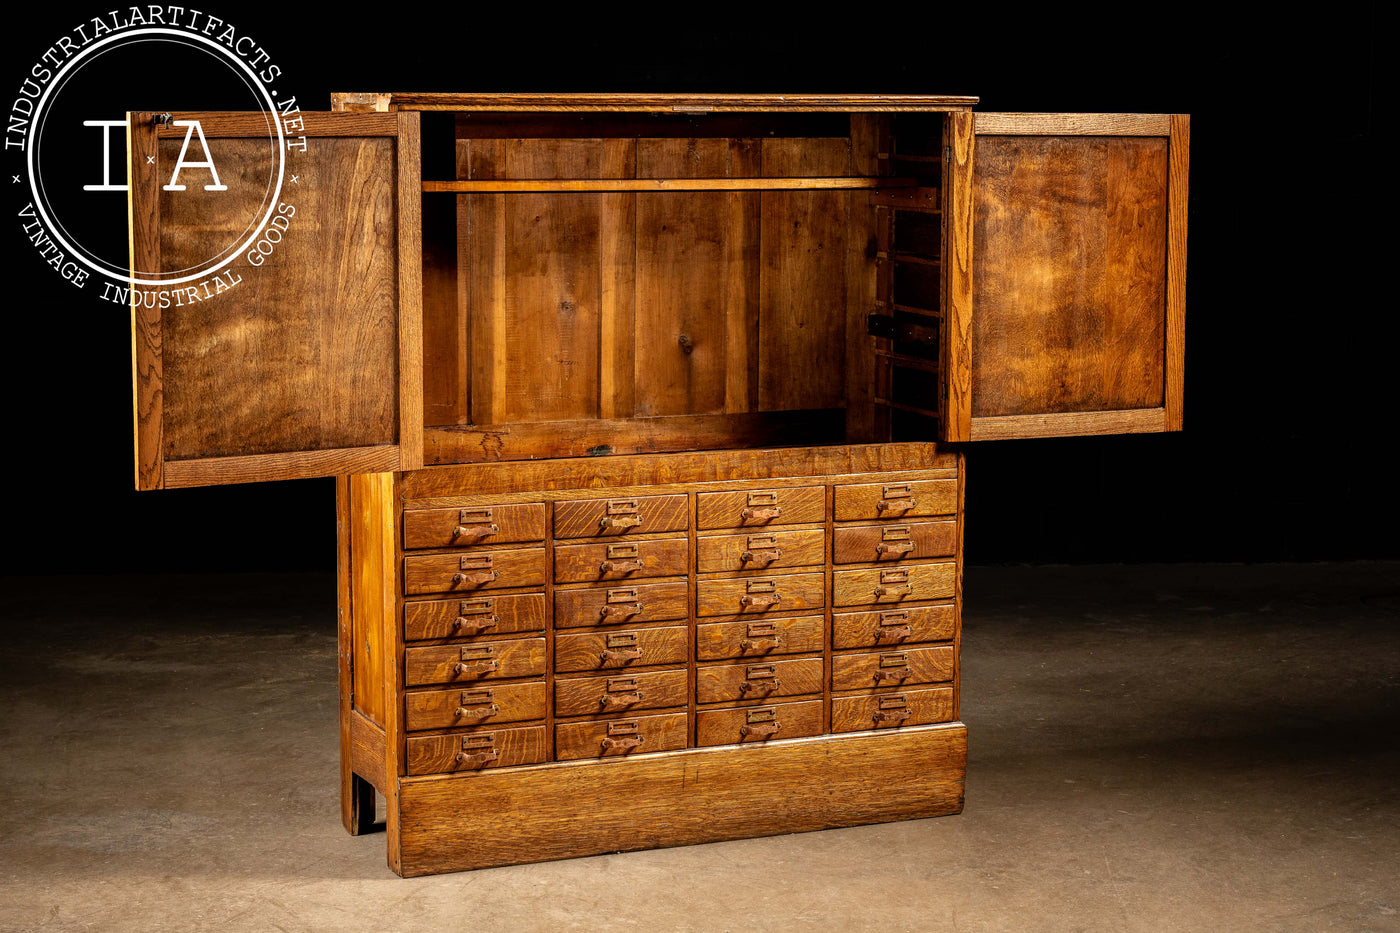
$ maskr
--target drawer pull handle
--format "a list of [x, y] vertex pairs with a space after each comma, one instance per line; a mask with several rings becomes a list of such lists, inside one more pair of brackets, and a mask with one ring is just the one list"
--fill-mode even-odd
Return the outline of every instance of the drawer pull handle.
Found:
[[603, 695], [600, 699], [600, 704], [605, 708], [616, 706], [629, 706], [641, 701], [643, 693], [639, 690], [629, 693], [608, 693]]
[[740, 644], [742, 651], [760, 650], [764, 651], [780, 649], [784, 643], [781, 634], [759, 638], [745, 638]]
[[873, 678], [877, 683], [883, 680], [890, 680], [901, 681], [908, 677], [911, 673], [908, 668], [901, 668], [897, 669], [885, 669], [874, 671]]
[[756, 724], [746, 724], [741, 727], [740, 732], [741, 736], [756, 736], [766, 738], [775, 734], [780, 730], [781, 726], [779, 722], [775, 720], [771, 722]]
[[629, 560], [605, 560], [600, 565], [600, 573], [612, 573], [616, 572], [627, 573], [638, 571], [644, 569], [644, 560], [640, 558]]
[[498, 624], [499, 620], [497, 616], [493, 615], [485, 619], [470, 619], [460, 616], [454, 623], [454, 627], [459, 631], [469, 634], [477, 634]]
[[898, 709], [894, 710], [884, 710], [874, 713], [873, 718], [875, 723], [890, 722], [899, 723], [911, 717], [911, 711], [907, 709]]
[[780, 517], [783, 509], [779, 506], [772, 506], [770, 507], [745, 507], [740, 514], [743, 521], [769, 521]]
[[489, 763], [497, 760], [500, 756], [494, 748], [477, 752], [457, 751], [455, 759], [459, 766], [471, 768], [482, 767]]
[[626, 752], [640, 747], [644, 740], [643, 736], [638, 735], [621, 738], [603, 737], [601, 741], [601, 747], [604, 752], [621, 751]]
[[484, 571], [464, 572], [453, 573], [452, 581], [453, 586], [480, 586], [496, 580], [499, 575], [497, 571]]
[[611, 616], [628, 617], [639, 614], [643, 611], [643, 606], [640, 602], [631, 604], [612, 604], [606, 605], [600, 608], [600, 614], [603, 618], [607, 618]]
[[878, 512], [893, 511], [907, 512], [914, 509], [917, 501], [912, 497], [907, 498], [887, 499], [883, 499], [876, 503], [876, 507]]
[[642, 517], [639, 515], [619, 515], [617, 516], [610, 515], [600, 518], [599, 525], [601, 529], [625, 529], [639, 527], [642, 523]]
[[455, 714], [456, 718], [487, 718], [499, 712], [499, 706], [493, 703], [489, 705], [472, 708], [461, 706], [456, 709]]
[[769, 692], [777, 690], [781, 688], [781, 684], [780, 679], [775, 676], [770, 678], [750, 680], [743, 682], [740, 686], [741, 693], [756, 692], [760, 691]]
[[913, 589], [912, 584], [904, 583], [905, 584], [885, 585], [880, 585], [874, 588], [874, 595], [878, 598], [882, 598], [888, 596], [903, 597], [912, 595]]
[[499, 670], [499, 662], [495, 660], [475, 660], [473, 661], [459, 661], [454, 664], [453, 671], [456, 676], [481, 676]]
[[742, 563], [755, 562], [762, 562], [765, 566], [780, 559], [782, 553], [780, 549], [776, 548], [756, 550], [746, 550], [741, 553], [740, 558]]
[[742, 608], [750, 608], [766, 609], [778, 604], [782, 598], [780, 594], [774, 593], [773, 594], [745, 595], [740, 600]]
[[637, 660], [641, 658], [642, 654], [641, 649], [637, 647], [629, 648], [609, 648], [602, 651], [600, 657], [600, 661], [604, 663], [619, 661]]
[[911, 553], [916, 546], [911, 542], [905, 542], [883, 542], [878, 545], [876, 549], [879, 556], [883, 558], [892, 555], [898, 557], [902, 557]]
[[902, 640], [912, 637], [912, 630], [910, 626], [906, 625], [886, 625], [882, 623], [876, 634], [877, 639], [888, 638], [892, 640]]
[[460, 524], [455, 527], [453, 533], [453, 538], [472, 537], [483, 538], [497, 534], [500, 528], [495, 524], [480, 523], [468, 525]]

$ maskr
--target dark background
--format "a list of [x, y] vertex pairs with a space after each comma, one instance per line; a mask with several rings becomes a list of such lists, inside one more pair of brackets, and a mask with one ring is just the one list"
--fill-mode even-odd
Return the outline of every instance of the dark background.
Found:
[[[325, 109], [332, 90], [840, 92], [976, 94], [987, 111], [1183, 112], [1192, 114], [1185, 431], [1181, 434], [980, 443], [968, 449], [967, 556], [971, 562], [1260, 561], [1398, 557], [1391, 435], [1397, 301], [1374, 286], [1382, 268], [1378, 232], [1395, 204], [1377, 172], [1374, 96], [1379, 28], [1369, 7], [1327, 6], [1325, 18], [1292, 25], [1278, 18], [1225, 27], [1212, 16], [1154, 6], [1152, 16], [1031, 20], [1006, 10], [956, 20], [934, 8], [844, 8], [828, 30], [793, 28], [811, 17], [795, 6], [776, 24], [749, 22], [748, 11], [720, 7], [630, 10], [588, 7], [589, 16], [565, 22], [531, 7], [514, 19], [487, 21], [469, 4], [367, 10], [228, 7], [210, 10], [259, 40], [285, 68], [284, 83], [308, 106]], [[330, 479], [138, 494], [132, 490], [130, 341], [125, 310], [73, 289], [44, 265], [12, 219], [1, 234], [8, 296], [3, 395], [7, 405], [5, 570], [26, 573], [331, 569], [334, 565], [334, 487]], [[43, 48], [86, 16], [112, 7], [78, 7], [14, 24], [0, 86], [14, 90]], [[113, 235], [123, 237], [125, 216], [113, 216]]]

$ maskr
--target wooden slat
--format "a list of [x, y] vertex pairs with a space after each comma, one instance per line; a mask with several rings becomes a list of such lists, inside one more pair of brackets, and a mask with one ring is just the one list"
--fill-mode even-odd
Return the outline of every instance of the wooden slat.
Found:
[[357, 774], [355, 768], [363, 758], [364, 740], [357, 733], [355, 717], [364, 718], [353, 712], [353, 696], [354, 632], [353, 628], [351, 523], [352, 517], [348, 476], [336, 476], [337, 552], [337, 621], [339, 757], [342, 823], [349, 834], [358, 835], [367, 831], [374, 820], [375, 800], [372, 787], [361, 774], [379, 775], [382, 782], [383, 768], [382, 747], [378, 761], [364, 765], [365, 770]]
[[971, 372], [971, 330], [973, 315], [973, 180], [975, 139], [972, 114], [954, 113], [947, 118], [946, 131], [950, 156], [943, 167], [946, 198], [945, 258], [941, 289], [945, 297], [941, 360], [943, 376], [943, 397], [936, 407], [941, 408], [941, 436], [944, 441], [962, 442], [970, 440], [972, 397]]
[[1185, 303], [1190, 115], [1171, 115], [1169, 147], [1168, 222], [1165, 345], [1165, 431], [1181, 430], [1183, 426]]
[[935, 213], [942, 213], [942, 202], [941, 191], [937, 188], [926, 187], [898, 188], [883, 188], [870, 193], [871, 204], [899, 209]]
[[744, 111], [784, 112], [807, 111], [937, 111], [969, 108], [977, 103], [978, 97], [957, 95], [931, 95], [725, 94], [595, 93], [574, 94], [520, 93], [473, 94], [469, 93], [396, 93], [391, 95], [391, 106], [419, 110], [510, 111], [725, 112]]
[[569, 457], [591, 457], [729, 447], [749, 447], [767, 444], [821, 445], [838, 441], [844, 437], [844, 420], [841, 408], [811, 411], [760, 412], [726, 415], [689, 415], [649, 418], [427, 427], [424, 434], [425, 460], [429, 464], [460, 463], [488, 460], [520, 460]]
[[400, 470], [419, 469], [423, 464], [423, 413], [424, 403], [423, 380], [423, 286], [421, 184], [421, 140], [420, 117], [417, 113], [400, 113], [396, 115], [398, 140], [397, 153], [398, 328], [399, 334], [398, 382]]
[[[350, 741], [349, 754], [343, 764], [383, 794], [386, 787], [384, 771], [385, 761], [385, 731], [359, 712], [350, 711], [348, 715]], [[373, 818], [373, 800], [371, 796], [368, 816], [371, 822]]]
[[385, 639], [386, 626], [396, 622], [393, 583], [396, 576], [393, 531], [392, 473], [351, 475], [349, 482], [351, 585], [353, 652], [352, 660], [354, 708], [379, 727], [388, 729], [385, 673], [391, 661]]
[[961, 812], [966, 760], [966, 729], [960, 723], [875, 735], [864, 733], [747, 746], [665, 752], [597, 765], [587, 762], [522, 767], [511, 772], [407, 779], [401, 784], [401, 873], [406, 876], [925, 817]]
[[917, 186], [917, 181], [906, 178], [849, 177], [763, 177], [759, 178], [695, 178], [523, 179], [444, 181], [424, 181], [422, 187], [423, 192], [442, 193], [521, 193], [711, 191], [867, 189], [899, 188]]
[[995, 113], [979, 112], [974, 115], [976, 135], [1157, 136], [1168, 136], [1170, 132], [1170, 119], [1168, 115], [1156, 114], [1008, 113]]
[[[356, 136], [396, 136], [400, 130], [396, 114], [384, 113], [305, 111], [299, 115], [305, 125], [288, 127], [284, 119], [284, 135], [289, 138], [301, 136], [314, 137]], [[275, 129], [270, 129], [270, 116], [258, 111], [238, 112], [195, 111], [171, 113], [172, 121], [198, 120], [205, 138], [267, 138], [271, 132], [275, 138]], [[172, 123], [155, 127], [158, 138], [185, 138], [188, 127], [176, 126]], [[148, 124], [152, 114], [143, 117]]]
[[[161, 488], [165, 483], [163, 468], [165, 458], [163, 428], [164, 400], [161, 316], [160, 306], [148, 308], [137, 297], [137, 289], [132, 289], [131, 317], [135, 487], [142, 490]], [[147, 168], [149, 158], [156, 156], [156, 137], [145, 114], [127, 113], [127, 154], [129, 266], [134, 272], [154, 273], [160, 270], [159, 202], [155, 172]]]
[[406, 473], [403, 479], [405, 501], [460, 495], [465, 490], [484, 495], [587, 488], [639, 487], [672, 483], [717, 482], [784, 477], [813, 477], [899, 471], [952, 470], [958, 466], [957, 454], [929, 443], [884, 444], [733, 449], [620, 457], [584, 457], [527, 462], [487, 462]]
[[1019, 415], [975, 418], [972, 423], [971, 440], [992, 440], [1013, 438], [1161, 432], [1167, 430], [1167, 414], [1164, 408], [1138, 410]]
[[[866, 314], [877, 299], [877, 264], [869, 261], [869, 252], [877, 246], [877, 205], [873, 200], [854, 197], [848, 199], [845, 260], [846, 306], [844, 313], [844, 340], [846, 348], [843, 370], [845, 382], [844, 392], [847, 415], [847, 439], [857, 443], [877, 440], [872, 392], [875, 384], [875, 360], [869, 351], [874, 342], [866, 330]], [[858, 175], [876, 175], [880, 174], [879, 145], [882, 126], [889, 119], [876, 115], [856, 115], [851, 116], [851, 154], [850, 171]]]
[[164, 484], [166, 488], [258, 482], [318, 477], [340, 474], [375, 473], [399, 469], [399, 447], [391, 445], [380, 446], [173, 461], [164, 464]]

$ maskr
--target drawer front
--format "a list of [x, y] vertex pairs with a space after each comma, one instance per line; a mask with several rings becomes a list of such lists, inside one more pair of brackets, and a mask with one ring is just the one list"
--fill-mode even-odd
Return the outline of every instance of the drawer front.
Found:
[[518, 684], [498, 684], [412, 692], [405, 693], [406, 721], [408, 730], [436, 729], [505, 722], [515, 722], [544, 719], [546, 709], [545, 685], [541, 682]]
[[700, 747], [758, 742], [815, 735], [822, 733], [822, 701], [814, 700], [743, 708], [699, 711], [696, 715], [696, 745]]
[[405, 684], [411, 686], [439, 683], [451, 683], [538, 676], [543, 675], [545, 666], [545, 639], [533, 638], [440, 646], [407, 647], [404, 654]]
[[938, 723], [951, 721], [953, 717], [953, 687], [940, 687], [926, 690], [912, 690], [863, 696], [837, 697], [832, 700], [831, 732], [846, 732]]
[[545, 553], [541, 547], [498, 551], [475, 551], [459, 554], [412, 555], [404, 558], [404, 585], [406, 595], [445, 592], [468, 592], [494, 589], [543, 586]]
[[558, 716], [592, 715], [638, 710], [675, 707], [687, 705], [687, 671], [656, 672], [555, 680], [555, 711]]
[[458, 508], [404, 510], [404, 547], [408, 549], [458, 547], [485, 544], [534, 542], [543, 540], [545, 527], [545, 506], [541, 503], [527, 503]]
[[952, 515], [957, 512], [957, 481], [952, 479], [896, 483], [838, 486], [835, 490], [835, 520], [842, 521], [885, 519], [899, 520], [921, 516]]
[[956, 590], [956, 564], [952, 562], [856, 570], [839, 570], [834, 572], [833, 585], [833, 606], [875, 604], [880, 605], [921, 600], [948, 599], [954, 597]]
[[611, 587], [585, 588], [555, 591], [555, 628], [685, 619], [688, 612], [688, 587], [684, 581]]
[[734, 579], [701, 580], [697, 585], [697, 615], [704, 616], [768, 613], [784, 614], [822, 608], [825, 604], [823, 591], [824, 575], [820, 573], [808, 573]]
[[487, 769], [537, 763], [546, 760], [547, 738], [544, 725], [445, 735], [411, 736], [406, 739], [407, 774], [415, 775]]
[[560, 724], [555, 727], [556, 760], [569, 760], [614, 757], [685, 748], [688, 741], [688, 726], [686, 713], [675, 713], [604, 721]]
[[404, 608], [404, 636], [406, 640], [416, 640], [543, 631], [545, 626], [545, 598], [542, 593], [475, 597], [407, 603]]
[[688, 571], [688, 543], [685, 538], [656, 540], [609, 542], [590, 544], [564, 545], [556, 547], [554, 557], [554, 580], [560, 583], [623, 581], [635, 579], [686, 575]]
[[841, 690], [909, 685], [950, 681], [953, 677], [954, 649], [950, 646], [941, 646], [836, 656], [832, 658], [832, 690]]
[[562, 672], [605, 670], [668, 664], [685, 664], [688, 657], [688, 629], [682, 626], [660, 628], [599, 632], [557, 636], [555, 646], [555, 671]]
[[748, 620], [698, 625], [697, 635], [697, 660], [709, 660], [761, 657], [775, 655], [821, 652], [823, 648], [823, 616], [810, 616], [801, 618]]
[[686, 530], [688, 526], [687, 495], [671, 495], [667, 496], [633, 497], [559, 501], [554, 504], [554, 536], [558, 539], [599, 536], [612, 536], [633, 533], [638, 534]]
[[806, 529], [793, 531], [761, 531], [735, 535], [723, 535], [697, 538], [697, 572], [730, 572], [819, 565], [824, 563], [825, 532], [821, 529]]
[[951, 605], [882, 610], [870, 612], [833, 613], [833, 648], [840, 649], [893, 646], [908, 643], [951, 640], [955, 634], [956, 608]]
[[703, 666], [697, 669], [696, 698], [698, 703], [707, 703], [817, 694], [823, 691], [823, 663], [820, 657], [783, 660], [765, 660], [758, 663]]
[[836, 564], [863, 562], [890, 562], [954, 556], [957, 543], [957, 524], [956, 521], [893, 523], [872, 526], [836, 527], [833, 533], [833, 559]]
[[804, 487], [697, 494], [697, 525], [698, 529], [762, 527], [789, 524], [824, 522], [825, 518], [825, 487]]

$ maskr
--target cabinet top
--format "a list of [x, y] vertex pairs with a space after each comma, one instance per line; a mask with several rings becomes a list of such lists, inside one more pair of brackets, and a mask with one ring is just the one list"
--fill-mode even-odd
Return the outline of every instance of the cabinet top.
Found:
[[976, 96], [879, 94], [691, 94], [652, 93], [367, 93], [332, 93], [333, 109], [371, 111], [414, 110], [488, 111], [595, 111], [699, 113], [708, 112], [816, 112], [935, 111], [968, 110], [979, 101]]

